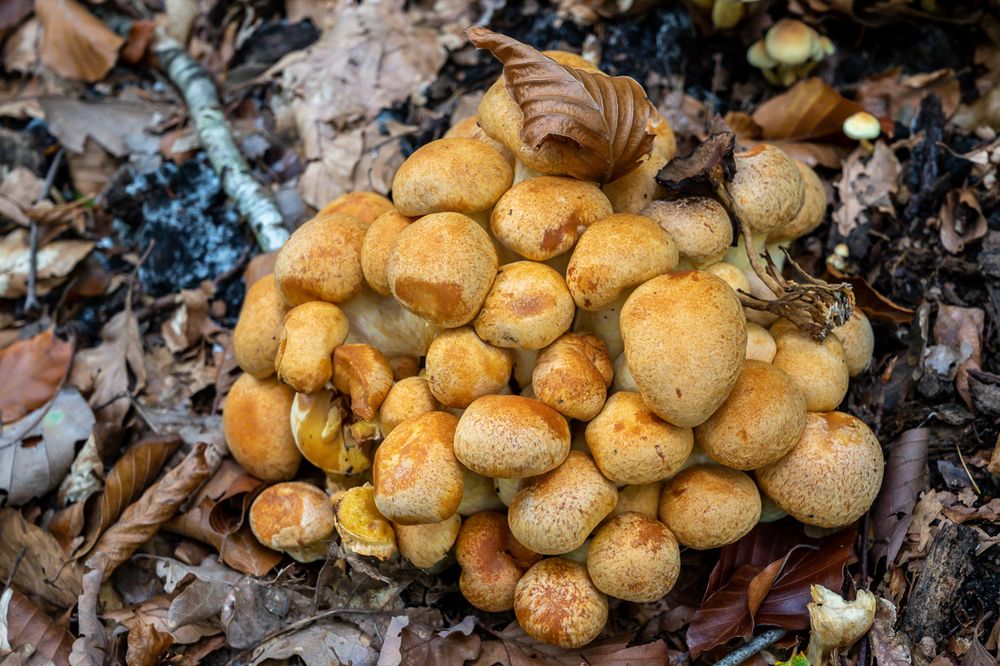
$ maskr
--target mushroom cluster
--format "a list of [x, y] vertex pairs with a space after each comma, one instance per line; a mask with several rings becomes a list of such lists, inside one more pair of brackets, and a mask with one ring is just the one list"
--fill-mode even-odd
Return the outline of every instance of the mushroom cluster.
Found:
[[[838, 410], [852, 377], [872, 359], [873, 329], [860, 311], [821, 342], [789, 323], [743, 307], [738, 292], [770, 296], [751, 266], [735, 252], [731, 210], [712, 198], [670, 197], [653, 177], [674, 155], [674, 138], [665, 121], [652, 124], [652, 150], [633, 170], [609, 184], [568, 177], [562, 165], [568, 143], [522, 144], [521, 112], [500, 78], [484, 97], [477, 116], [413, 152], [394, 176], [391, 200], [368, 191], [344, 194], [295, 231], [277, 256], [273, 273], [249, 286], [233, 340], [235, 357], [243, 372], [225, 402], [223, 424], [230, 452], [252, 475], [275, 484], [256, 497], [249, 521], [260, 542], [303, 561], [321, 559], [330, 540], [361, 557], [402, 558], [420, 569], [438, 571], [457, 562], [460, 589], [471, 604], [485, 611], [512, 611], [529, 636], [570, 649], [597, 638], [608, 618], [609, 598], [645, 603], [665, 596], [679, 576], [681, 548], [714, 549], [739, 540], [761, 520], [762, 506], [773, 506], [809, 525], [832, 529], [855, 522], [874, 501], [882, 476], [882, 450], [866, 424]], [[791, 242], [823, 222], [827, 197], [815, 172], [771, 145], [737, 154], [731, 201], [763, 252]], [[594, 72], [596, 68], [571, 53], [547, 52], [557, 62]], [[325, 475], [325, 487], [310, 483], [316, 468]]]
[[747, 52], [747, 60], [749, 64], [760, 69], [764, 77], [770, 82], [776, 85], [790, 86], [798, 80], [805, 78], [823, 59], [834, 54], [836, 49], [832, 41], [801, 21], [786, 18], [779, 21], [766, 32], [765, 37], [753, 43]]

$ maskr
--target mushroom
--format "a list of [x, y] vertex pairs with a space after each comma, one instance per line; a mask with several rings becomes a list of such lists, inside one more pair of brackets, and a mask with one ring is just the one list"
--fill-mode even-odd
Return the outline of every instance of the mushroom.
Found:
[[804, 188], [803, 203], [797, 214], [787, 223], [769, 232], [768, 237], [768, 243], [790, 244], [794, 240], [814, 231], [824, 221], [827, 204], [827, 196], [822, 182], [817, 175], [814, 170], [800, 160], [793, 160], [800, 173]]
[[335, 398], [331, 391], [318, 391], [310, 394], [296, 393], [290, 412], [291, 429], [297, 449], [307, 461], [334, 478], [360, 475], [371, 467], [370, 451], [373, 438], [359, 441], [344, 434], [348, 412], [345, 398]]
[[631, 289], [622, 292], [616, 300], [605, 308], [597, 311], [578, 309], [573, 327], [573, 332], [588, 332], [596, 334], [606, 345], [610, 357], [615, 358], [622, 354], [624, 347], [620, 326], [620, 317], [622, 308], [631, 294]]
[[484, 142], [465, 138], [444, 138], [426, 144], [411, 154], [396, 172], [391, 186], [396, 209], [400, 214], [413, 217], [437, 213], [474, 213], [489, 210], [510, 187], [513, 181], [513, 170], [503, 156]]
[[610, 396], [602, 411], [586, 427], [586, 441], [595, 462], [604, 476], [617, 483], [632, 484], [649, 484], [668, 478], [678, 471], [691, 453], [694, 437], [691, 429], [676, 427], [659, 418], [647, 407], [638, 393], [622, 391]]
[[333, 377], [333, 350], [343, 343], [347, 337], [349, 325], [347, 318], [336, 305], [320, 301], [312, 301], [295, 307], [286, 314], [283, 323], [275, 363], [278, 378], [299, 393], [311, 393], [322, 389]]
[[803, 78], [825, 57], [835, 52], [835, 47], [829, 38], [820, 36], [810, 27], [800, 21], [792, 19], [782, 19], [769, 29], [764, 38], [754, 43], [747, 52], [747, 60], [749, 64], [762, 70], [764, 77], [773, 84], [789, 86], [798, 79]]
[[539, 353], [532, 375], [532, 390], [539, 400], [567, 417], [588, 421], [599, 413], [604, 404], [607, 390], [613, 379], [613, 368], [611, 359], [603, 342], [598, 336], [588, 333], [566, 333]]
[[526, 548], [511, 535], [505, 514], [492, 511], [487, 511], [470, 516], [461, 526], [455, 548], [456, 558], [461, 569], [459, 584], [462, 594], [473, 606], [488, 612], [502, 612], [514, 609], [515, 588], [518, 582], [527, 570], [540, 559], [539, 555]]
[[513, 535], [523, 544], [535, 552], [551, 555], [566, 553], [580, 547], [591, 532], [617, 505], [618, 494], [614, 484], [603, 476], [589, 455], [572, 450], [560, 466], [542, 475], [526, 480], [515, 495], [509, 507], [508, 520]]
[[726, 282], [735, 292], [750, 292], [750, 287], [749, 280], [745, 272], [736, 266], [724, 261], [720, 261], [704, 268], [704, 271], [712, 274]]
[[803, 523], [825, 528], [843, 527], [854, 522], [868, 510], [877, 496], [883, 476], [884, 459], [879, 442], [868, 426], [854, 416], [840, 412], [808, 413], [805, 427], [798, 441], [788, 454], [776, 462], [754, 471], [760, 487], [778, 506]]
[[680, 569], [680, 554], [677, 540], [668, 528], [656, 519], [639, 513], [627, 512], [615, 517], [599, 528], [591, 541], [586, 562], [587, 570], [595, 587], [609, 596], [637, 603], [656, 601], [666, 595], [676, 583]]
[[747, 360], [753, 360], [762, 361], [766, 363], [771, 363], [776, 355], [777, 349], [775, 341], [768, 330], [759, 324], [752, 322], [747, 322], [747, 349], [746, 356]]
[[393, 380], [392, 370], [385, 358], [378, 350], [368, 344], [342, 344], [333, 351], [333, 382], [338, 391], [351, 396], [351, 410], [356, 416], [365, 421], [374, 421], [380, 407], [392, 386]]
[[713, 199], [702, 197], [686, 197], [674, 200], [659, 200], [651, 203], [642, 210], [642, 214], [654, 220], [675, 242], [680, 258], [685, 259], [695, 266], [710, 265], [719, 261], [726, 253], [733, 240], [733, 228], [728, 214], [721, 204]]
[[232, 339], [233, 354], [237, 364], [243, 371], [260, 379], [266, 378], [275, 373], [275, 358], [277, 354], [284, 316], [288, 311], [288, 306], [277, 290], [272, 273], [258, 280], [248, 287]]
[[461, 516], [470, 516], [485, 511], [503, 510], [506, 506], [499, 497], [494, 484], [494, 480], [474, 472], [463, 465], [462, 469], [463, 477], [463, 496], [457, 511]]
[[371, 224], [381, 215], [393, 209], [393, 204], [385, 197], [374, 192], [366, 191], [356, 191], [343, 194], [327, 204], [319, 211], [318, 215], [348, 214], [362, 221], [367, 225]]
[[793, 380], [779, 368], [763, 361], [747, 360], [736, 383], [725, 402], [702, 424], [695, 428], [694, 437], [699, 446], [713, 459], [726, 466], [741, 470], [752, 470], [777, 461], [795, 445], [804, 427], [806, 412], [805, 397]]
[[483, 130], [475, 116], [469, 116], [454, 123], [445, 133], [444, 138], [462, 138], [478, 140], [483, 142], [495, 150], [513, 167], [515, 160], [513, 153], [503, 144], [493, 139]]
[[496, 251], [487, 233], [469, 217], [455, 213], [439, 213], [423, 217], [401, 231], [389, 255], [387, 274], [391, 292], [404, 308], [442, 327], [453, 328], [469, 323], [478, 312], [494, 280], [498, 266]]
[[456, 513], [447, 519], [436, 523], [413, 525], [396, 525], [395, 530], [400, 553], [413, 565], [422, 569], [433, 569], [445, 561], [458, 536], [462, 522], [461, 516]]
[[408, 419], [397, 426], [377, 449], [372, 470], [376, 505], [381, 513], [394, 523], [406, 525], [440, 522], [455, 514], [461, 501], [463, 485], [462, 470], [454, 454], [452, 444], [458, 419], [453, 415], [442, 412], [429, 412]]
[[865, 111], [859, 111], [847, 117], [844, 121], [842, 127], [843, 132], [848, 138], [860, 141], [862, 145], [870, 151], [872, 149], [870, 141], [876, 139], [881, 133], [881, 126], [877, 118], [871, 114]]
[[380, 560], [392, 559], [397, 551], [397, 535], [389, 521], [378, 511], [374, 499], [374, 489], [368, 484], [351, 488], [342, 495], [337, 503], [335, 512], [336, 528], [344, 548], [358, 555], [373, 557]]
[[653, 518], [658, 518], [659, 500], [662, 488], [662, 482], [657, 482], [648, 484], [634, 485], [627, 485], [618, 489], [619, 498], [615, 507], [601, 524], [605, 524], [615, 517], [630, 512], [635, 512]]
[[714, 549], [738, 541], [757, 524], [761, 511], [760, 494], [752, 479], [743, 472], [716, 465], [696, 465], [682, 471], [665, 484], [660, 501], [660, 519], [683, 545], [698, 550]]
[[519, 261], [501, 266], [479, 313], [473, 321], [476, 333], [481, 339], [497, 347], [537, 350], [548, 345], [571, 326], [575, 310], [575, 304], [564, 279], [557, 271], [543, 264], [530, 261]]
[[507, 387], [512, 369], [512, 360], [509, 350], [499, 348], [482, 341], [470, 326], [444, 331], [435, 338], [427, 352], [426, 370], [430, 391], [437, 400], [448, 407], [465, 408], [482, 396], [499, 393]]
[[583, 228], [612, 214], [611, 203], [596, 184], [565, 177], [541, 176], [518, 183], [510, 188], [497, 202], [491, 215], [490, 225], [494, 235], [502, 244], [525, 258], [542, 261], [561, 255], [571, 250]]
[[869, 320], [857, 306], [853, 311], [851, 318], [844, 325], [833, 328], [832, 333], [841, 341], [845, 354], [849, 375], [853, 377], [861, 373], [871, 362], [874, 349], [874, 334]]
[[298, 228], [278, 252], [274, 272], [277, 290], [288, 304], [293, 306], [316, 300], [338, 303], [349, 299], [360, 291], [364, 283], [361, 265], [361, 247], [368, 225], [356, 217], [341, 213], [318, 215]]
[[580, 237], [570, 259], [566, 274], [566, 283], [577, 306], [589, 310], [600, 310], [613, 303], [623, 290], [631, 289], [656, 276], [674, 270], [678, 261], [678, 249], [671, 237], [653, 220], [645, 216], [628, 213], [617, 213], [591, 224]]
[[301, 456], [294, 442], [290, 421], [290, 414], [295, 393], [291, 389], [273, 378], [259, 379], [244, 373], [235, 382], [227, 395], [222, 414], [222, 431], [229, 450], [235, 460], [252, 475], [264, 481], [287, 481], [294, 477], [301, 461]]
[[746, 12], [745, 3], [741, 0], [715, 0], [712, 5], [711, 12], [711, 19], [714, 27], [721, 30], [734, 28], [743, 18]]
[[746, 321], [742, 306], [731, 288], [725, 282], [711, 274], [699, 271], [682, 271], [654, 278], [633, 291], [622, 310], [621, 327], [628, 366], [644, 400], [651, 410], [661, 418], [678, 427], [694, 427], [705, 421], [724, 401], [738, 378], [746, 352]]
[[469, 405], [458, 421], [454, 439], [454, 453], [460, 462], [474, 472], [490, 478], [522, 478], [542, 474], [556, 468], [566, 459], [570, 449], [570, 430], [564, 418], [554, 410], [534, 399], [510, 395], [492, 395], [479, 398]]
[[520, 626], [532, 638], [566, 649], [575, 649], [587, 644], [598, 636], [607, 621], [608, 607], [607, 597], [594, 586], [584, 565], [565, 558], [549, 558], [536, 563], [522, 576], [515, 589], [514, 602], [515, 615]]
[[798, 386], [805, 396], [807, 411], [826, 411], [834, 409], [843, 401], [849, 386], [849, 370], [844, 348], [837, 335], [829, 335], [821, 343], [786, 319], [778, 320], [769, 330], [775, 341], [777, 351], [772, 361], [773, 365], [786, 372]]
[[387, 272], [388, 261], [392, 248], [401, 232], [413, 222], [414, 218], [402, 215], [393, 209], [385, 212], [373, 221], [366, 231], [361, 248], [361, 264], [364, 277], [367, 283], [373, 290], [382, 295], [389, 296], [391, 292]]
[[338, 304], [349, 319], [350, 329], [347, 342], [368, 344], [382, 352], [388, 358], [402, 354], [419, 357], [425, 355], [431, 342], [441, 329], [422, 317], [407, 310], [392, 296], [382, 296], [370, 288], [364, 287], [359, 294], [347, 301]]
[[767, 144], [760, 144], [747, 151], [734, 153], [736, 172], [728, 187], [728, 192], [737, 215], [753, 235], [766, 234], [787, 224], [796, 216], [803, 204], [805, 187], [798, 168], [793, 160], [781, 149]]
[[266, 488], [254, 499], [248, 514], [250, 527], [257, 540], [266, 547], [286, 553], [299, 562], [310, 562], [324, 559], [326, 555], [326, 542], [334, 531], [335, 521], [332, 503], [322, 490], [305, 482], [283, 482]]
[[668, 123], [664, 121], [656, 125], [652, 149], [649, 155], [641, 161], [635, 169], [613, 181], [603, 185], [602, 190], [609, 200], [615, 213], [639, 213], [650, 203], [665, 196], [665, 189], [654, 179], [658, 173], [676, 154], [676, 142], [674, 134]]
[[864, 589], [857, 589], [855, 600], [848, 602], [838, 594], [820, 585], [811, 585], [810, 592], [812, 601], [807, 605], [810, 621], [810, 638], [806, 653], [809, 663], [819, 666], [837, 663], [835, 655], [840, 650], [847, 650], [868, 632], [875, 619], [877, 602], [874, 594]]
[[428, 381], [425, 377], [415, 376], [403, 379], [393, 384], [382, 403], [379, 414], [379, 423], [383, 435], [388, 436], [394, 428], [407, 419], [424, 413], [439, 410], [441, 406], [431, 392]]

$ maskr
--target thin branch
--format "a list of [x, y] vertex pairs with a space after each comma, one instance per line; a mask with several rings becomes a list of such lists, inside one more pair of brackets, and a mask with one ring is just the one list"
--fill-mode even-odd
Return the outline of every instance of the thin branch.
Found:
[[[40, 306], [37, 297], [37, 258], [39, 247], [39, 230], [38, 223], [33, 217], [30, 221], [30, 237], [29, 266], [27, 290], [24, 307], [26, 314], [30, 315], [39, 312]], [[56, 154], [47, 172], [42, 192], [35, 202], [37, 204], [48, 197], [54, 182], [55, 177], [62, 162], [65, 152], [65, 148], [60, 148]]]
[[769, 630], [761, 634], [750, 641], [740, 648], [731, 653], [721, 660], [715, 663], [715, 666], [737, 666], [767, 647], [779, 640], [787, 634], [787, 630], [778, 628]]

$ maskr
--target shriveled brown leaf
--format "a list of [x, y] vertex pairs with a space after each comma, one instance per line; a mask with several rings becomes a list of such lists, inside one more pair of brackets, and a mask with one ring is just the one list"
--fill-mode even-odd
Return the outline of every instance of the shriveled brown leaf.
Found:
[[0, 217], [9, 219], [23, 226], [28, 226], [30, 221], [23, 211], [32, 205], [44, 194], [44, 181], [23, 165], [13, 168], [5, 177], [0, 185]]
[[871, 633], [871, 642], [872, 652], [876, 662], [880, 666], [909, 666], [912, 662], [909, 642], [902, 631], [897, 635], [895, 630], [896, 620], [896, 607], [887, 599], [879, 598], [877, 602], [876, 613]]
[[140, 20], [133, 23], [131, 27], [125, 44], [121, 51], [121, 57], [123, 62], [134, 65], [139, 63], [145, 56], [152, 42], [155, 35], [156, 25], [155, 21], [145, 20]]
[[958, 504], [943, 509], [942, 514], [955, 523], [964, 523], [970, 521], [974, 521], [983, 520], [993, 522], [1000, 521], [1000, 498], [996, 498], [978, 507], [969, 507]]
[[139, 605], [106, 611], [102, 615], [105, 619], [112, 620], [131, 630], [141, 624], [149, 624], [158, 632], [172, 636], [174, 644], [185, 645], [195, 643], [207, 636], [213, 636], [220, 633], [220, 628], [217, 621], [207, 621], [195, 622], [179, 627], [171, 627], [169, 623], [169, 609], [172, 602], [172, 595], [161, 594], [152, 597]]
[[159, 118], [169, 111], [168, 107], [133, 100], [107, 99], [99, 101], [85, 101], [70, 97], [46, 96], [38, 100], [43, 110], [50, 130], [70, 152], [83, 154], [88, 137], [116, 157], [126, 157], [130, 152], [127, 143], [129, 136], [142, 135], [144, 130], [155, 124]]
[[915, 314], [914, 310], [900, 306], [875, 289], [864, 277], [844, 274], [831, 266], [827, 266], [827, 270], [836, 281], [851, 283], [854, 292], [856, 306], [862, 310], [871, 320], [893, 325], [909, 324], [913, 319]]
[[33, 337], [20, 341], [0, 350], [0, 376], [8, 380], [0, 383], [0, 423], [7, 424], [19, 419], [29, 412], [38, 408], [51, 400], [66, 377], [73, 356], [74, 346], [72, 342], [63, 341], [55, 336], [51, 328]]
[[135, 390], [141, 389], [146, 383], [146, 370], [137, 319], [132, 311], [126, 308], [107, 322], [101, 332], [101, 343], [96, 347], [77, 353], [69, 381], [85, 393], [90, 393], [89, 402], [96, 410], [100, 420], [117, 425], [121, 424], [130, 406], [128, 395], [130, 381], [129, 370], [136, 376]]
[[731, 132], [718, 132], [698, 145], [690, 155], [676, 158], [667, 163], [656, 175], [656, 179], [659, 184], [675, 192], [692, 195], [713, 196], [719, 185], [732, 177], [736, 169], [733, 153], [735, 146], [735, 135]]
[[957, 254], [963, 251], [967, 244], [985, 236], [988, 230], [988, 224], [975, 192], [967, 186], [957, 190], [950, 190], [947, 194], [939, 212], [938, 221], [942, 245], [952, 254]]
[[41, 58], [46, 65], [65, 78], [93, 83], [102, 80], [118, 59], [118, 52], [124, 42], [120, 37], [75, 0], [36, 0], [35, 11], [44, 29], [41, 51]]
[[[597, 647], [590, 647], [585, 650], [586, 663], [590, 666], [661, 666], [673, 663], [672, 655], [665, 641], [661, 640], [629, 647], [626, 643], [617, 642]], [[675, 656], [681, 654], [675, 652]]]
[[47, 660], [59, 666], [68, 666], [74, 637], [65, 627], [56, 623], [40, 609], [27, 597], [19, 592], [13, 587], [8, 587], [0, 597], [0, 644], [8, 645], [15, 650], [28, 645], [33, 646], [34, 650], [32, 664], [39, 658]]
[[847, 237], [860, 224], [865, 221], [864, 217], [871, 209], [890, 215], [894, 214], [893, 196], [898, 192], [902, 168], [893, 151], [882, 141], [877, 141], [874, 147], [874, 152], [870, 154], [862, 148], [855, 150], [845, 161], [841, 178], [837, 185], [837, 189], [841, 205], [834, 210], [832, 217], [841, 235]]
[[126, 663], [132, 666], [155, 666], [174, 642], [173, 637], [168, 633], [159, 631], [150, 621], [140, 621], [133, 625], [128, 632], [126, 659]]
[[[72, 562], [67, 562], [57, 541], [49, 532], [27, 521], [17, 509], [3, 508], [0, 512], [0, 579], [5, 580], [14, 572], [13, 584], [26, 592], [60, 608], [72, 607], [80, 593], [82, 572], [79, 566]], [[15, 571], [15, 565], [23, 548], [24, 552]]]
[[[64, 282], [69, 273], [90, 253], [94, 246], [94, 242], [81, 240], [56, 240], [45, 244], [38, 251], [36, 257], [37, 295], [45, 295]], [[0, 298], [16, 298], [24, 296], [27, 292], [27, 287], [31, 253], [29, 235], [26, 229], [16, 228], [0, 241]]]
[[890, 565], [894, 562], [912, 521], [914, 508], [919, 494], [928, 482], [927, 455], [930, 430], [926, 428], [915, 428], [904, 432], [890, 448], [882, 487], [872, 510], [872, 522], [874, 534], [872, 550], [872, 557], [876, 562], [885, 556]]
[[470, 666], [493, 666], [498, 663], [507, 666], [579, 666], [582, 660], [579, 653], [571, 651], [536, 640], [527, 635], [515, 621], [501, 631], [493, 633], [497, 640], [483, 641], [480, 657], [473, 662]]
[[59, 486], [58, 501], [60, 507], [80, 503], [91, 495], [101, 490], [105, 478], [104, 469], [104, 462], [100, 454], [96, 437], [92, 433], [75, 457], [68, 473]]
[[210, 281], [206, 281], [196, 289], [183, 289], [178, 295], [179, 306], [163, 324], [160, 330], [168, 349], [174, 353], [179, 353], [204, 340], [211, 341], [213, 337], [223, 330], [211, 317], [209, 299], [215, 295], [215, 287]]
[[521, 139], [528, 146], [537, 148], [547, 141], [567, 141], [580, 149], [569, 153], [573, 161], [565, 165], [566, 173], [583, 180], [611, 181], [631, 171], [652, 147], [653, 135], [647, 131], [647, 124], [655, 114], [655, 107], [648, 100], [642, 86], [630, 77], [613, 77], [560, 65], [531, 47], [506, 36], [481, 27], [473, 27], [466, 32], [475, 47], [487, 49], [504, 64], [504, 76], [508, 90], [521, 109], [523, 116]]
[[985, 312], [978, 308], [968, 308], [941, 304], [938, 308], [938, 313], [933, 329], [934, 342], [938, 345], [943, 345], [955, 351], [959, 360], [955, 376], [956, 389], [971, 411], [972, 407], [968, 373], [972, 369], [980, 369], [982, 361], [982, 337], [985, 324]]
[[931, 72], [924, 72], [914, 75], [904, 75], [901, 67], [896, 67], [878, 75], [868, 78], [860, 83], [857, 90], [858, 102], [873, 115], [891, 119], [905, 126], [909, 126], [919, 110], [921, 99], [930, 94], [936, 94], [941, 100], [944, 114], [950, 117], [957, 109], [961, 100], [959, 80], [951, 69], [941, 69]]

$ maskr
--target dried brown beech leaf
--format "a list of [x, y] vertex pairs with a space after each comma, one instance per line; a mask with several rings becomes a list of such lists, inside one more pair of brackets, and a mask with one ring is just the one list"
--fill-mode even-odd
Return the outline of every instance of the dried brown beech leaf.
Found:
[[66, 377], [73, 355], [74, 344], [55, 338], [53, 331], [49, 329], [29, 339], [16, 342], [0, 351], [0, 377], [7, 379], [18, 378], [17, 381], [5, 381], [0, 384], [0, 423], [10, 423], [48, 402], [54, 395]]
[[521, 141], [534, 149], [551, 140], [569, 142], [579, 147], [579, 151], [565, 153], [575, 160], [565, 166], [566, 172], [577, 178], [605, 182], [614, 180], [632, 170], [651, 149], [654, 136], [647, 132], [647, 123], [657, 113], [641, 86], [630, 77], [614, 77], [560, 65], [528, 45], [481, 27], [473, 27], [466, 32], [475, 47], [487, 49], [504, 64], [504, 75], [508, 90], [523, 112]]
[[65, 78], [90, 82], [99, 82], [114, 65], [118, 57], [118, 52], [125, 41], [75, 0], [36, 0], [35, 11], [44, 29], [41, 50], [41, 59], [46, 65]]
[[72, 607], [81, 591], [82, 572], [77, 564], [65, 562], [63, 552], [56, 540], [50, 533], [25, 519], [17, 509], [3, 508], [0, 512], [0, 580], [7, 580], [13, 571], [12, 583], [25, 592], [55, 607], [63, 608]]
[[927, 460], [930, 428], [914, 428], [904, 432], [890, 448], [882, 488], [872, 510], [873, 535], [872, 557], [876, 562], [884, 556], [889, 564], [893, 563], [904, 541], [913, 518], [913, 513], [919, 494], [927, 485]]
[[13, 650], [30, 645], [34, 650], [31, 659], [24, 663], [40, 663], [45, 660], [58, 666], [68, 666], [74, 638], [65, 627], [56, 623], [42, 612], [30, 599], [12, 587], [8, 587], [0, 597], [0, 626], [6, 643]]
[[[797, 141], [822, 138], [843, 137], [842, 129], [843, 121], [849, 116], [864, 109], [859, 103], [846, 99], [821, 79], [814, 77], [798, 83], [792, 88], [760, 105], [752, 115], [752, 119], [762, 130], [762, 139], [785, 139]], [[891, 132], [892, 124], [886, 121], [883, 125], [884, 131]]]

